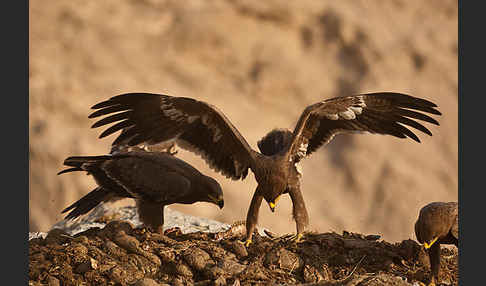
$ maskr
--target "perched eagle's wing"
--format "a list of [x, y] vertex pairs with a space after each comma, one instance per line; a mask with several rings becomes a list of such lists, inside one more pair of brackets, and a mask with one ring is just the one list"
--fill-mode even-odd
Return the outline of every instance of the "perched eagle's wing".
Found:
[[108, 177], [103, 169], [103, 165], [107, 162], [113, 159], [113, 155], [102, 155], [100, 156], [70, 156], [64, 160], [64, 165], [67, 166], [72, 167], [59, 172], [58, 175], [65, 173], [76, 171], [86, 171], [88, 175], [92, 175], [98, 185], [102, 188], [109, 190], [117, 196], [122, 197], [126, 197], [128, 198], [133, 197], [130, 193], [126, 192], [126, 190], [115, 181]]
[[84, 171], [93, 176], [98, 186], [98, 187], [84, 196], [80, 199], [64, 209], [61, 213], [70, 212], [64, 219], [74, 219], [90, 211], [99, 204], [103, 202], [112, 201], [124, 198], [134, 198], [133, 194], [130, 193], [115, 181], [110, 178], [103, 169], [103, 165], [108, 161], [112, 160], [112, 155], [103, 155], [101, 156], [73, 156], [69, 157], [64, 160], [64, 165], [71, 167], [60, 172], [57, 174], [61, 174], [76, 171]]
[[192, 176], [183, 172], [174, 170], [170, 166], [171, 159], [165, 165], [162, 157], [158, 160], [152, 160], [149, 156], [157, 156], [150, 153], [145, 156], [138, 156], [130, 152], [130, 156], [119, 156], [115, 154], [112, 160], [106, 162], [102, 167], [108, 176], [122, 186], [135, 197], [147, 201], [155, 203], [165, 203], [178, 202], [179, 198], [189, 195], [191, 187], [190, 181], [186, 176]]
[[399, 93], [383, 92], [333, 98], [308, 106], [304, 111], [298, 121], [293, 133], [294, 137], [290, 149], [291, 158], [297, 161], [310, 154], [323, 145], [328, 144], [337, 133], [364, 131], [380, 134], [386, 134], [401, 138], [409, 137], [420, 143], [419, 138], [405, 126], [410, 126], [427, 134], [432, 135], [430, 131], [414, 119], [422, 120], [433, 124], [440, 125], [436, 120], [423, 113], [417, 111], [425, 112], [437, 115], [442, 115], [439, 111], [435, 109], [436, 105], [429, 101]]
[[94, 128], [108, 124], [118, 122], [105, 130], [99, 137], [102, 138], [122, 129], [126, 130], [114, 140], [113, 145], [121, 143], [133, 146], [141, 143], [154, 144], [174, 140], [180, 147], [200, 155], [209, 165], [213, 169], [232, 179], [244, 179], [254, 161], [254, 152], [250, 146], [228, 119], [215, 107], [204, 102], [188, 98], [146, 93], [130, 93], [116, 96], [95, 105], [91, 108], [98, 109], [88, 117], [92, 118], [109, 114], [111, 115], [96, 122], [92, 127]]

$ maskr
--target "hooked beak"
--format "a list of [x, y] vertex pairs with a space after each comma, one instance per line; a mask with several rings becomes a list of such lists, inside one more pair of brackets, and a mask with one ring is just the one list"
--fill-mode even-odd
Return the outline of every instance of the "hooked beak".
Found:
[[276, 204], [280, 197], [280, 195], [277, 197], [276, 197], [274, 201], [272, 201], [268, 202], [268, 206], [269, 205], [271, 211], [274, 212], [275, 212], [275, 210]]
[[211, 201], [212, 202], [217, 205], [218, 205], [221, 210], [224, 206], [224, 199], [221, 197], [219, 197], [217, 198], [211, 195], [208, 195], [208, 196]]
[[438, 237], [437, 237], [433, 239], [430, 243], [424, 242], [424, 245], [425, 249], [428, 249], [437, 241]]
[[275, 210], [276, 204], [273, 202], [269, 202], [268, 204], [270, 208], [271, 211], [274, 212], [275, 212]]

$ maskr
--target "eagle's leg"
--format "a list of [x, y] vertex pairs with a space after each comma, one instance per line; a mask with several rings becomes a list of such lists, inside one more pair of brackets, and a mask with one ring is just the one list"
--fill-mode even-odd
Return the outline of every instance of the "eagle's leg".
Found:
[[430, 281], [428, 285], [430, 286], [434, 285], [439, 282], [439, 278], [440, 260], [440, 243], [436, 242], [436, 243], [432, 245], [432, 247], [428, 250], [429, 254], [430, 263], [431, 269], [431, 276]]
[[259, 195], [258, 190], [254, 193], [247, 215], [246, 222], [246, 237], [245, 246], [248, 246], [247, 247], [251, 244], [252, 240], [252, 236], [257, 224], [259, 212], [260, 207], [262, 202], [263, 196]]
[[309, 224], [309, 219], [302, 194], [299, 187], [293, 187], [289, 189], [289, 194], [291, 198], [293, 205], [293, 217], [296, 223], [296, 232], [297, 230], [296, 236], [292, 239], [298, 243], [303, 236], [303, 233]]
[[153, 231], [158, 233], [163, 234], [163, 228], [164, 218], [163, 214], [164, 206], [159, 203], [153, 203], [138, 199], [136, 202], [139, 218], [142, 223]]

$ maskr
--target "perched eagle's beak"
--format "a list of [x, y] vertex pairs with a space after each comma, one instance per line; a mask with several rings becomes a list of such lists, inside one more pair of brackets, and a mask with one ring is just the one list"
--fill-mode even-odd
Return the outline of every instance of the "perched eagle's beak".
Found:
[[425, 249], [428, 249], [437, 241], [438, 237], [437, 237], [433, 239], [430, 243], [424, 242], [424, 245]]
[[222, 196], [220, 196], [217, 198], [211, 195], [208, 195], [209, 199], [215, 204], [219, 206], [219, 207], [221, 210], [224, 206], [224, 200]]

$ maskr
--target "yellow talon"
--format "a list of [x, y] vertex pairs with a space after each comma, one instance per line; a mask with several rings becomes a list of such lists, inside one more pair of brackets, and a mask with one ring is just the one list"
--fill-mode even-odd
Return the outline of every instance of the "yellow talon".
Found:
[[302, 239], [304, 235], [301, 233], [297, 233], [296, 235], [292, 236], [290, 240], [297, 243], [301, 242]]
[[428, 249], [437, 241], [438, 237], [435, 237], [430, 243], [424, 242], [424, 245], [425, 249]]
[[244, 244], [246, 248], [247, 247], [252, 243], [252, 240], [251, 239], [247, 239]]

